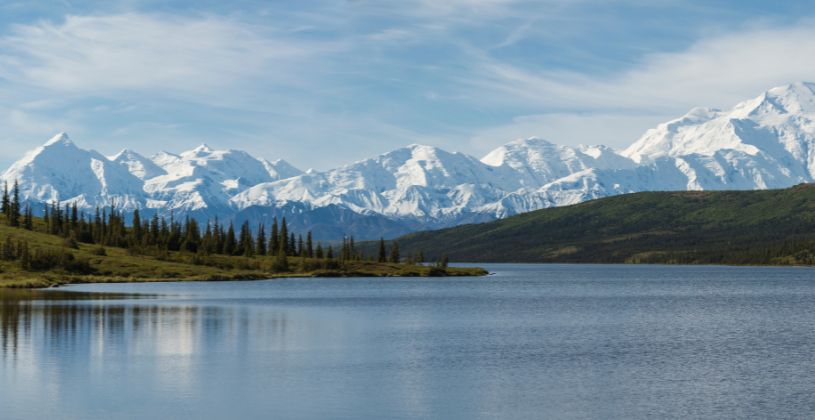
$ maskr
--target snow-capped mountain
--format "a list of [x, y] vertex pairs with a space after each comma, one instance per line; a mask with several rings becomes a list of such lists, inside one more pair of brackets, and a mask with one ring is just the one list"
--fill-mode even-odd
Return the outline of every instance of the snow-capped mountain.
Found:
[[144, 194], [142, 181], [127, 170], [99, 153], [78, 148], [65, 133], [59, 133], [41, 146], [29, 152], [21, 159], [16, 162], [2, 174], [2, 179], [12, 185], [15, 180], [19, 182], [21, 197], [32, 202], [47, 202], [76, 203], [82, 207], [88, 208], [114, 204], [123, 209], [132, 209], [140, 207], [143, 203]]
[[165, 170], [154, 162], [138, 153], [128, 149], [124, 149], [117, 154], [109, 157], [108, 158], [109, 160], [126, 168], [133, 175], [142, 180], [150, 179], [162, 175], [167, 174]]
[[214, 217], [259, 223], [283, 216], [300, 229], [314, 229], [316, 235], [329, 239], [352, 233], [367, 238], [492, 219], [547, 207], [564, 205], [616, 194], [650, 190], [754, 189], [785, 187], [815, 179], [815, 84], [795, 83], [770, 90], [727, 111], [699, 108], [650, 130], [621, 153], [604, 146], [562, 146], [537, 138], [515, 140], [495, 149], [480, 159], [430, 146], [412, 145], [332, 170], [303, 172], [282, 160], [272, 162], [235, 150], [214, 150], [205, 145], [179, 154], [162, 152], [148, 159], [127, 149], [108, 159], [96, 152], [79, 149], [62, 133], [14, 164], [1, 176], [4, 181], [20, 180], [23, 198], [33, 201], [75, 202], [86, 208], [114, 203], [121, 208], [185, 214], [204, 219]]
[[176, 156], [165, 151], [153, 157], [152, 162], [164, 172], [144, 181], [144, 190], [149, 197], [145, 207], [157, 209], [171, 209], [183, 212], [200, 211], [212, 216], [229, 212], [229, 201], [231, 197], [255, 185], [301, 174], [299, 170], [281, 160], [272, 163], [262, 159], [255, 158], [245, 152], [236, 150], [214, 150], [205, 144]]

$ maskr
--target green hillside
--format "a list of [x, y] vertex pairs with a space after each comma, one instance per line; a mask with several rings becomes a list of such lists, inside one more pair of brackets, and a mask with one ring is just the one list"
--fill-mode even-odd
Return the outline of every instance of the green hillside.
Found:
[[630, 194], [595, 200], [575, 205], [536, 211], [485, 224], [468, 225], [437, 231], [420, 232], [399, 238], [400, 247], [406, 253], [423, 251], [426, 257], [432, 260], [447, 254], [453, 261], [497, 262], [677, 263], [730, 264], [815, 264], [815, 185], [803, 184], [788, 189], [756, 191], [682, 192], [651, 192]]

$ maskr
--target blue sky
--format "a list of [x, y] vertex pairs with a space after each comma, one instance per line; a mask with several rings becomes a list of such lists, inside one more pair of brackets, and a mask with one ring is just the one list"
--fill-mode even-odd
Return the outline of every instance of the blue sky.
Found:
[[730, 107], [773, 86], [799, 80], [815, 81], [815, 2], [720, 1], [467, 0], [237, 1], [63, 1], [51, 2], [6, 1], [0, 4], [0, 165], [4, 167], [57, 132], [66, 130], [79, 145], [111, 154], [126, 146], [149, 156], [160, 150], [179, 152], [205, 142], [216, 148], [240, 148], [269, 159], [283, 158], [302, 168], [325, 169], [418, 142], [479, 156], [513, 138], [539, 136], [561, 144], [604, 144], [623, 148], [655, 124], [681, 115], [694, 106]]

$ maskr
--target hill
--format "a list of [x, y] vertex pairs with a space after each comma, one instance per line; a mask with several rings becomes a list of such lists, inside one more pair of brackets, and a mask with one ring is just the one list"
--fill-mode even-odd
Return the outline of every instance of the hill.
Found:
[[401, 249], [406, 253], [423, 251], [428, 259], [435, 259], [446, 253], [452, 261], [497, 262], [643, 263], [766, 264], [815, 264], [815, 185], [802, 184], [788, 189], [753, 191], [658, 192], [635, 193], [590, 201], [570, 206], [540, 210], [484, 224], [466, 225], [448, 229], [411, 234], [398, 239]]

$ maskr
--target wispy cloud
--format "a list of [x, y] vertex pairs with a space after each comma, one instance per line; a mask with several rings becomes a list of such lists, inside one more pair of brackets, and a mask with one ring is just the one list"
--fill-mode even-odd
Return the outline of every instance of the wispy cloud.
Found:
[[4, 52], [0, 61], [0, 77], [12, 81], [51, 90], [89, 95], [113, 91], [204, 92], [233, 87], [253, 80], [273, 78], [281, 83], [294, 81], [298, 74], [290, 66], [338, 47], [333, 43], [287, 39], [279, 34], [270, 34], [273, 28], [261, 27], [214, 16], [190, 17], [129, 13], [119, 15], [97, 16], [69, 16], [59, 23], [43, 21], [28, 25], [14, 25], [10, 34], [0, 39], [0, 48]]
[[[758, 23], [738, 9], [710, 6], [705, 2], [622, 0], [473, 0], [384, 2], [371, 0], [321, 0], [314, 2], [206, 2], [196, 8], [123, 1], [97, 11], [66, 6], [34, 20], [0, 23], [0, 137], [28, 149], [47, 138], [53, 130], [70, 130], [80, 142], [106, 153], [137, 144], [149, 153], [172, 141], [176, 150], [205, 141], [221, 147], [240, 147], [269, 158], [285, 157], [302, 166], [324, 168], [415, 142], [428, 142], [478, 155], [512, 138], [539, 135], [561, 143], [607, 143], [623, 147], [654, 123], [681, 114], [693, 106], [727, 107], [772, 86], [802, 79], [815, 80], [815, 21], [795, 16], [778, 23], [766, 13], [756, 13]], [[6, 147], [0, 153], [0, 164], [7, 163], [19, 152]], [[26, 17], [26, 4], [21, 2], [6, 13]], [[696, 24], [701, 17], [713, 25]]]
[[[793, 26], [784, 28], [754, 27], [731, 33], [706, 37], [680, 51], [648, 54], [623, 71], [600, 75], [571, 71], [552, 71], [524, 68], [497, 60], [480, 50], [472, 53], [475, 70], [458, 80], [477, 101], [493, 103], [495, 107], [539, 108], [534, 118], [514, 118], [506, 123], [477, 130], [471, 140], [477, 145], [494, 143], [501, 132], [531, 135], [543, 135], [563, 143], [604, 143], [619, 147], [629, 144], [636, 138], [633, 134], [637, 124], [648, 122], [652, 124], [681, 115], [691, 107], [700, 106], [728, 108], [740, 101], [757, 95], [771, 87], [801, 80], [815, 81], [815, 21], [803, 20]], [[641, 133], [651, 125], [640, 125]]]

